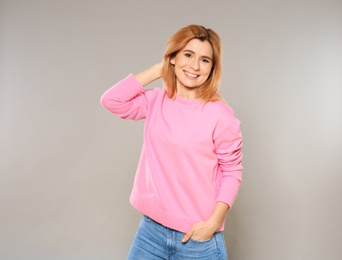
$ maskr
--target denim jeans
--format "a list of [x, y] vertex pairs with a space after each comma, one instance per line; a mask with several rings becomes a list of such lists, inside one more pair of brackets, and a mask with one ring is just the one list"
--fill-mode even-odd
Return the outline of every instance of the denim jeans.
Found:
[[223, 234], [220, 232], [215, 233], [209, 240], [202, 241], [198, 241], [191, 239], [187, 243], [182, 243], [181, 240], [185, 233], [168, 228], [156, 222], [147, 216], [143, 216], [129, 253], [128, 258], [130, 260], [189, 260], [193, 259], [202, 260], [227, 260], [228, 258]]

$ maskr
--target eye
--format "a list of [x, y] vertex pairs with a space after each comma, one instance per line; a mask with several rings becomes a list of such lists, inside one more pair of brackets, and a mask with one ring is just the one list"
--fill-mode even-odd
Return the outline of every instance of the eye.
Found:
[[185, 55], [184, 53], [185, 57], [191, 58], [192, 56], [192, 54], [190, 53], [185, 53]]
[[208, 59], [202, 59], [202, 62], [206, 63], [210, 63], [210, 60]]

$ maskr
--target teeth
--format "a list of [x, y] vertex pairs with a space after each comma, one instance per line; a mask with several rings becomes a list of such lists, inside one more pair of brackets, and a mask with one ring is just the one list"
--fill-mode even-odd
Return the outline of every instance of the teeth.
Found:
[[197, 75], [186, 72], [184, 73], [189, 76], [195, 78], [199, 76]]

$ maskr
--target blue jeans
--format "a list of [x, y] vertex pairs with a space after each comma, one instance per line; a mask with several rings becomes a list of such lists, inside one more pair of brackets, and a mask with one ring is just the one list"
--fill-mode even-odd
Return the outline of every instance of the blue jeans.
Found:
[[226, 247], [223, 234], [220, 232], [215, 233], [209, 240], [202, 241], [198, 241], [191, 239], [187, 243], [182, 243], [181, 238], [186, 234], [166, 227], [156, 222], [147, 216], [143, 216], [129, 253], [128, 258], [130, 260], [188, 260], [192, 259], [203, 260], [227, 260], [228, 258]]

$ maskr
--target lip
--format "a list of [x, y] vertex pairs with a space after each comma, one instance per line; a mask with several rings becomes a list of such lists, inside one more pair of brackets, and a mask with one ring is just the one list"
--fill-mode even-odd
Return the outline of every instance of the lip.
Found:
[[187, 71], [184, 70], [184, 72], [187, 77], [191, 79], [195, 79], [199, 77], [199, 75], [197, 74], [191, 73]]

